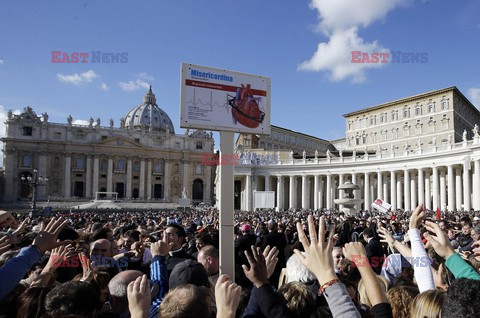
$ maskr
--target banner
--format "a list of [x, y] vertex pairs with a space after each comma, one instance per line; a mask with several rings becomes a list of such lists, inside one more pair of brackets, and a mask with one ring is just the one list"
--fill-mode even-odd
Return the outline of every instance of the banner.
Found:
[[392, 205], [380, 199], [376, 199], [372, 204], [371, 207], [381, 212], [385, 213], [389, 211]]
[[254, 191], [253, 196], [254, 194], [254, 209], [259, 208], [275, 208], [275, 192], [273, 191]]
[[270, 92], [271, 80], [267, 77], [248, 74], [225, 70], [190, 64], [182, 63], [181, 72], [180, 124], [180, 128], [194, 128], [221, 131], [228, 131], [261, 134], [270, 134]]

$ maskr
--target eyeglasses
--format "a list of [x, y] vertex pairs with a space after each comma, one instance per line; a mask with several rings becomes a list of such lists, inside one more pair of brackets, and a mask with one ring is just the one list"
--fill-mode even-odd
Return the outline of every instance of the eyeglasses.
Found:
[[335, 258], [338, 259], [342, 258], [345, 259], [345, 256], [343, 255], [336, 255]]

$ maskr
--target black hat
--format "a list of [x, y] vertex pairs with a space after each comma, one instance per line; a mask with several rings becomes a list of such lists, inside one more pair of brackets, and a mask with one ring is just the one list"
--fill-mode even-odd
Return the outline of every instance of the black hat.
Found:
[[372, 237], [374, 236], [373, 230], [369, 228], [367, 228], [361, 233], [364, 235], [366, 235], [371, 238]]
[[202, 264], [194, 260], [186, 260], [177, 264], [173, 269], [170, 276], [169, 281], [169, 288], [170, 290], [178, 286], [186, 284], [192, 284], [197, 286], [201, 286], [210, 287], [210, 283], [208, 277], [207, 271]]

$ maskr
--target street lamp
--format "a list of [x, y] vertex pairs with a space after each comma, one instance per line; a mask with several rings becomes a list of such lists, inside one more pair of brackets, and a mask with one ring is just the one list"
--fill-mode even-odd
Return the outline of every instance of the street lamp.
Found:
[[44, 186], [48, 181], [48, 177], [46, 177], [38, 176], [38, 171], [37, 169], [33, 169], [33, 176], [26, 176], [28, 177], [22, 176], [21, 179], [22, 181], [29, 184], [32, 188], [32, 209], [31, 211], [34, 215], [36, 211], [36, 190], [38, 186]]

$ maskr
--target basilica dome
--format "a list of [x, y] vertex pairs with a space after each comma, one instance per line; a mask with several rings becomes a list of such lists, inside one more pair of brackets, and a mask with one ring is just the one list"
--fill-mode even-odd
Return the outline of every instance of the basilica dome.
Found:
[[125, 118], [125, 128], [130, 129], [140, 129], [144, 126], [146, 130], [160, 131], [164, 132], [175, 133], [171, 118], [161, 109], [160, 109], [156, 103], [155, 95], [153, 94], [151, 86], [149, 90], [144, 97], [142, 104], [135, 107], [129, 111]]

